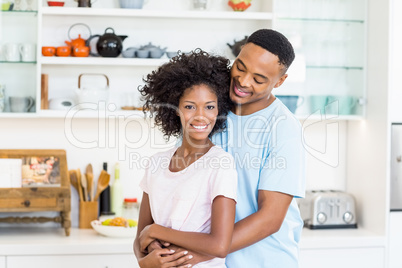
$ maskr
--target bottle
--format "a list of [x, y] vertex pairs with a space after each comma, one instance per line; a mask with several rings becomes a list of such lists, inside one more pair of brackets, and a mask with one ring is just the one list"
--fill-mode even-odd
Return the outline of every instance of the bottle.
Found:
[[[108, 215], [111, 213], [110, 206], [110, 186], [108, 185], [105, 189], [100, 195], [100, 199], [99, 197], [100, 202], [99, 203], [100, 207], [99, 212], [100, 210], [100, 215]], [[103, 171], [104, 169], [107, 173], [107, 164], [105, 161], [103, 164]]]
[[139, 203], [137, 202], [137, 198], [126, 198], [124, 199], [123, 208], [123, 212], [122, 217], [124, 217], [126, 219], [138, 220], [139, 216]]
[[116, 216], [117, 217], [118, 217], [122, 216], [123, 200], [124, 202], [123, 193], [123, 189], [120, 178], [120, 167], [119, 163], [116, 163], [115, 168], [115, 178], [113, 183], [111, 187], [111, 208], [112, 212], [115, 212]]

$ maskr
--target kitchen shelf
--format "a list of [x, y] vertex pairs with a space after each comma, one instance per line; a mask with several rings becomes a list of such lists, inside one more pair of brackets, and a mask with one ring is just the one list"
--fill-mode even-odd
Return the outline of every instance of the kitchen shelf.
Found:
[[142, 119], [146, 118], [143, 112], [138, 110], [118, 110], [114, 111], [104, 110], [71, 110], [67, 111], [53, 110], [40, 110], [37, 115], [37, 117], [44, 118], [68, 118], [72, 119], [79, 118], [114, 118], [112, 117], [119, 118], [123, 117], [127, 118], [129, 117], [133, 119]]
[[118, 58], [96, 57], [85, 57], [87, 58], [79, 57], [41, 57], [41, 64], [46, 65], [103, 65], [126, 66], [158, 66], [169, 61], [169, 59], [167, 58], [154, 59], [148, 58]]
[[10, 61], [0, 61], [0, 64], [34, 64], [38, 63], [36, 61], [30, 62], [24, 62], [20, 61], [16, 62]]
[[205, 20], [214, 19], [219, 19], [226, 20], [224, 19], [259, 20], [272, 20], [273, 16], [271, 12], [244, 12], [222, 11], [176, 11], [154, 10], [126, 9], [114, 8], [110, 9], [102, 8], [78, 8], [56, 7], [43, 7], [41, 13], [42, 15], [86, 16], [118, 17], [135, 17], [140, 18], [144, 17], [149, 18], [162, 18], [185, 19], [201, 19]]
[[[114, 118], [122, 117], [126, 118], [130, 117], [133, 119], [137, 119], [139, 120], [149, 118], [148, 112], [145, 117], [143, 112], [138, 110], [133, 110], [129, 111], [125, 110], [117, 110], [113, 112], [109, 111], [101, 110], [88, 111], [80, 110], [65, 111], [55, 110], [41, 110], [36, 113], [12, 113], [8, 112], [0, 113], [0, 118], [75, 118], [111, 118], [116, 117]], [[320, 115], [316, 114], [308, 115], [299, 115], [295, 114], [296, 118], [301, 122], [306, 121], [321, 121], [325, 120], [338, 121], [357, 121], [365, 119], [363, 116], [353, 115]]]
[[306, 68], [309, 69], [336, 69], [353, 70], [364, 70], [364, 68], [359, 66], [319, 66], [307, 65]]
[[37, 113], [31, 113], [33, 112], [27, 113], [19, 113], [5, 112], [1, 112], [0, 114], [0, 118], [34, 118], [38, 116]]
[[364, 116], [358, 115], [339, 115], [327, 114], [323, 114], [313, 113], [315, 114], [307, 115], [301, 115], [295, 114], [296, 118], [300, 121], [324, 121], [328, 120], [333, 121], [359, 121], [364, 120]]
[[364, 20], [346, 19], [333, 19], [315, 18], [308, 18], [290, 17], [283, 17], [277, 16], [276, 19], [281, 20], [295, 21], [310, 22], [308, 21], [315, 22], [331, 22], [350, 23], [359, 23], [363, 24], [364, 22]]
[[25, 10], [12, 10], [10, 11], [0, 11], [0, 13], [9, 14], [33, 14], [35, 15], [39, 12], [36, 10], [29, 10], [31, 11]]

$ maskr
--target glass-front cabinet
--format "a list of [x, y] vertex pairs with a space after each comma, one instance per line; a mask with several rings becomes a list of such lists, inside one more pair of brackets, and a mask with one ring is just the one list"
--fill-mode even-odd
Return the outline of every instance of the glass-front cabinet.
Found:
[[294, 46], [296, 54], [294, 65], [289, 69], [289, 78], [284, 85], [276, 90], [275, 94], [285, 102], [298, 115], [304, 118], [311, 116], [324, 115], [328, 118], [343, 118], [348, 119], [364, 117], [365, 93], [366, 53], [366, 0], [281, 0], [274, 3], [274, 28], [285, 34], [290, 40]]
[[1, 4], [0, 19], [0, 117], [27, 116], [34, 115], [36, 108], [37, 91], [38, 81], [38, 67], [36, 63], [37, 57], [38, 17], [37, 2], [32, 0], [2, 0]]

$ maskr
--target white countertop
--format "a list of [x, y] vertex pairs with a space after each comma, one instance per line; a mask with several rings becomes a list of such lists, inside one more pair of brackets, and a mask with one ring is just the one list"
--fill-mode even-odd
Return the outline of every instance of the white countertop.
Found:
[[353, 229], [334, 229], [312, 230], [305, 228], [303, 228], [301, 239], [299, 244], [301, 250], [315, 249], [332, 248], [351, 248], [380, 247], [386, 247], [386, 239], [385, 235], [380, 235], [370, 231], [361, 228]]
[[64, 229], [60, 228], [46, 228], [40, 227], [10, 228], [8, 227], [4, 228], [0, 227], [0, 255], [46, 255], [79, 254], [133, 254], [133, 246], [134, 238], [113, 238], [100, 235], [92, 229], [83, 229], [71, 228], [71, 233], [69, 237], [65, 236]]
[[[24, 227], [13, 228], [5, 227], [0, 227], [0, 256], [25, 255], [52, 255], [75, 254], [134, 254], [132, 249], [134, 238], [117, 238], [105, 237], [98, 234], [92, 229], [82, 229], [72, 228], [70, 236], [66, 237], [62, 228]], [[302, 234], [300, 245], [301, 250], [332, 248], [380, 247], [385, 247], [386, 243], [385, 237], [363, 229], [342, 229], [320, 230], [311, 230], [304, 228]]]

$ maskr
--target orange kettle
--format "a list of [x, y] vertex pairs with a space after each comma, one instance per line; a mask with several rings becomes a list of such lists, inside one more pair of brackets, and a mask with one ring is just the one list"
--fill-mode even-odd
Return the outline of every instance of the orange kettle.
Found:
[[78, 38], [74, 39], [71, 38], [71, 32], [74, 27], [81, 26], [85, 27], [88, 31], [88, 36], [92, 36], [89, 26], [83, 23], [77, 23], [72, 25], [69, 29], [68, 34], [70, 41], [65, 41], [66, 44], [71, 47], [72, 55], [78, 57], [88, 57], [89, 55], [89, 47], [86, 46], [86, 39], [82, 38], [80, 33], [79, 35], [78, 33]]

